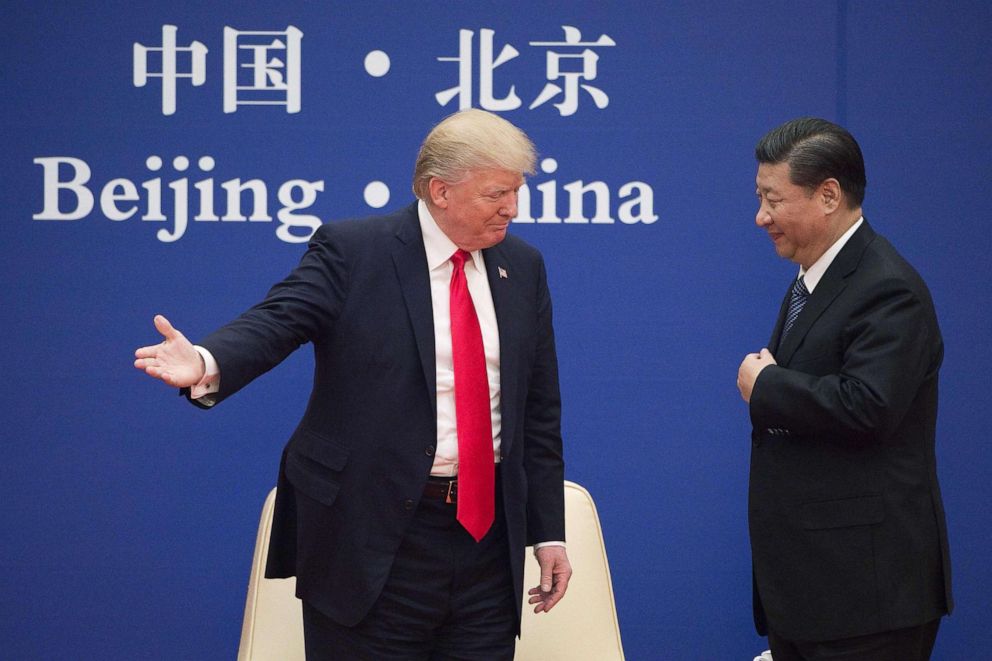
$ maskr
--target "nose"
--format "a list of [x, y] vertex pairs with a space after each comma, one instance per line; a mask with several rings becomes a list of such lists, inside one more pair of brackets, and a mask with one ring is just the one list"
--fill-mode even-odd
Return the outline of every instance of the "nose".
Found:
[[515, 191], [509, 194], [509, 200], [500, 209], [499, 214], [509, 219], [515, 218], [517, 214], [517, 205], [518, 193]]
[[764, 228], [771, 223], [771, 218], [766, 209], [763, 201], [759, 206], [755, 218], [755, 222], [758, 227]]

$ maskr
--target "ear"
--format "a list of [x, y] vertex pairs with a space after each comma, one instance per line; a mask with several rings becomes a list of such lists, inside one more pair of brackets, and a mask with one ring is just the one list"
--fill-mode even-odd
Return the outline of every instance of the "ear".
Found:
[[817, 193], [820, 202], [826, 213], [831, 213], [837, 210], [841, 205], [843, 198], [843, 191], [837, 179], [833, 178], [828, 178], [819, 185]]
[[448, 190], [446, 182], [434, 176], [429, 182], [428, 189], [431, 202], [434, 206], [442, 209], [446, 209], [448, 205]]

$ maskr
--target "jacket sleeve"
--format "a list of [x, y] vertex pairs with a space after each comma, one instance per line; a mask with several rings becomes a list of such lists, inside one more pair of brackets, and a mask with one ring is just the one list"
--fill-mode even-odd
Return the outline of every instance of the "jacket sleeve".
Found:
[[530, 376], [524, 414], [524, 428], [525, 450], [524, 463], [528, 484], [528, 519], [527, 541], [529, 545], [546, 541], [565, 541], [563, 480], [564, 476], [561, 429], [561, 406], [555, 341], [552, 320], [552, 307], [543, 260], [540, 261], [537, 288], [537, 335], [534, 361]]
[[216, 358], [220, 373], [220, 389], [215, 398], [218, 403], [275, 366], [301, 345], [330, 331], [343, 306], [348, 290], [348, 270], [343, 235], [332, 225], [323, 225], [317, 230], [299, 264], [285, 279], [273, 286], [263, 300], [200, 342]]
[[[860, 295], [859, 302], [842, 325], [839, 340], [832, 346], [804, 347], [794, 355], [788, 368], [774, 365], [762, 370], [756, 381], [750, 403], [750, 415], [755, 430], [784, 429], [794, 435], [814, 436], [846, 443], [882, 442], [898, 427], [925, 380], [935, 378], [942, 358], [942, 344], [929, 298], [924, 298], [903, 279], [891, 278], [881, 280]], [[833, 361], [833, 369], [826, 373], [821, 366]]]

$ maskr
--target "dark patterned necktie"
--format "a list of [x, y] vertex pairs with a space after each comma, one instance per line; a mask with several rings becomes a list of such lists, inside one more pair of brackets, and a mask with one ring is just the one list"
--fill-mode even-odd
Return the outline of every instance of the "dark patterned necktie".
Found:
[[783, 340], [794, 324], [806, 303], [810, 294], [801, 275], [795, 282], [792, 288], [790, 301], [786, 318], [782, 333]]

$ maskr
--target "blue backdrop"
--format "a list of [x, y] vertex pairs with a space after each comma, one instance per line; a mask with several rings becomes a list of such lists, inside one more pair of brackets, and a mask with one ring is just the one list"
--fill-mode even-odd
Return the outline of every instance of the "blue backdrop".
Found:
[[939, 421], [938, 464], [949, 522], [958, 612], [943, 624], [935, 659], [975, 659], [989, 652], [991, 462], [983, 419], [991, 402], [988, 186], [992, 181], [992, 5], [986, 2], [470, 2], [31, 3], [15, 0], [2, 11], [2, 341], [3, 398], [0, 530], [0, 654], [10, 659], [218, 659], [234, 657], [259, 508], [275, 479], [280, 450], [302, 411], [311, 378], [308, 348], [216, 410], [206, 415], [131, 367], [133, 348], [157, 341], [151, 316], [162, 312], [194, 340], [249, 306], [294, 265], [314, 224], [406, 205], [415, 150], [431, 124], [464, 105], [493, 109], [528, 131], [540, 149], [543, 169], [529, 181], [530, 213], [510, 229], [544, 251], [556, 307], [568, 476], [596, 497], [607, 541], [625, 646], [630, 659], [749, 659], [765, 645], [752, 631], [746, 510], [749, 422], [734, 383], [741, 358], [767, 341], [782, 294], [797, 267], [781, 260], [755, 225], [753, 145], [766, 130], [798, 115], [819, 115], [846, 125], [862, 143], [869, 173], [866, 215], [918, 268], [932, 288], [946, 342]]

